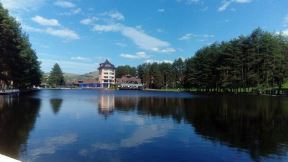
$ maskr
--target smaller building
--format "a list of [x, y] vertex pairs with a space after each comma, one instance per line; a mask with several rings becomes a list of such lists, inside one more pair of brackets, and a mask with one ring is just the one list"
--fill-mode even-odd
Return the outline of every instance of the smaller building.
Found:
[[99, 84], [95, 79], [86, 79], [88, 80], [84, 80], [78, 81], [79, 88], [88, 88], [86, 89], [93, 88], [100, 88], [101, 86], [100, 82]]
[[144, 86], [143, 85], [141, 82], [141, 79], [136, 77], [133, 77], [129, 75], [126, 75], [116, 79], [116, 83], [119, 89], [137, 90], [142, 90]]
[[115, 69], [116, 69], [114, 65], [107, 60], [103, 63], [101, 63], [98, 69], [99, 71], [99, 83], [100, 83], [102, 87], [107, 87], [108, 89], [111, 85], [115, 84]]

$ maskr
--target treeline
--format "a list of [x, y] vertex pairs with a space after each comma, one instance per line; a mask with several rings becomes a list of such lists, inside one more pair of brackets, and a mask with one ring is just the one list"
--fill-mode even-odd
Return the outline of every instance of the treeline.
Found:
[[183, 88], [184, 82], [184, 76], [186, 64], [184, 60], [180, 59], [176, 59], [172, 64], [170, 63], [145, 63], [141, 65], [140, 65], [136, 68], [128, 65], [122, 66], [118, 66], [116, 69], [116, 78], [120, 78], [123, 76], [128, 75], [140, 78], [144, 84], [146, 88], [152, 88], [156, 89], [165, 88]]
[[186, 60], [178, 59], [171, 63], [145, 63], [137, 67], [137, 75], [148, 88], [180, 88], [193, 89], [198, 91], [215, 92], [249, 92], [253, 90], [262, 91], [267, 90], [271, 90], [276, 88], [281, 89], [283, 84], [288, 77], [288, 41], [287, 37], [281, 34], [277, 34], [266, 32], [259, 28], [258, 28], [247, 36], [241, 36], [226, 42], [216, 43], [213, 44], [198, 50], [194, 56]]
[[263, 31], [259, 28], [252, 32], [249, 36], [241, 36], [238, 38], [227, 42], [215, 43], [207, 47], [205, 47], [196, 52], [195, 56], [187, 60], [186, 64], [185, 81], [185, 87], [190, 88], [196, 88], [199, 90], [223, 92], [221, 91], [237, 92], [242, 91], [246, 92], [251, 90], [251, 88], [261, 91], [276, 88], [276, 87], [280, 89], [288, 75], [288, 38], [280, 34], [275, 34]]
[[164, 63], [166, 62], [160, 63], [145, 63], [137, 67], [138, 77], [140, 78], [147, 88], [153, 88], [157, 89], [164, 88], [183, 88], [184, 86], [184, 82], [186, 65], [185, 61], [180, 58], [176, 60], [172, 63]]
[[4, 9], [0, 2], [0, 89], [14, 88], [25, 89], [35, 86], [40, 84], [41, 77], [40, 62], [36, 59], [38, 59], [35, 52], [32, 48], [27, 35], [21, 31], [20, 25], [14, 18], [9, 15], [8, 10]]
[[118, 66], [115, 71], [116, 75], [116, 78], [121, 78], [123, 76], [127, 75], [136, 76], [137, 74], [137, 69], [134, 67], [132, 67], [128, 65], [123, 65], [125, 66]]

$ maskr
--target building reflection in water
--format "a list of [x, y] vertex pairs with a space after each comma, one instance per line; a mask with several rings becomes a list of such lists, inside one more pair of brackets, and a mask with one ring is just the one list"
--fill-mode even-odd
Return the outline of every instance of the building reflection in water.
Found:
[[99, 96], [98, 109], [99, 113], [105, 116], [105, 118], [106, 118], [113, 113], [115, 106], [115, 96], [113, 95], [101, 95]]

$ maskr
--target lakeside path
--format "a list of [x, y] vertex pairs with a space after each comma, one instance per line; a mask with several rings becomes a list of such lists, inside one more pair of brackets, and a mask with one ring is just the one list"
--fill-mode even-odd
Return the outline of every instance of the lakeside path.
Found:
[[167, 92], [187, 92], [183, 89], [144, 89], [144, 91], [154, 91]]

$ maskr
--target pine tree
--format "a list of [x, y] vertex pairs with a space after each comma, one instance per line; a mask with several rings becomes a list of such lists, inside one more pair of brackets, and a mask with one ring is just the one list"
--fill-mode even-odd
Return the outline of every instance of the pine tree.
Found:
[[56, 63], [53, 67], [48, 78], [48, 84], [53, 87], [57, 87], [61, 86], [65, 84], [63, 73], [59, 65]]

